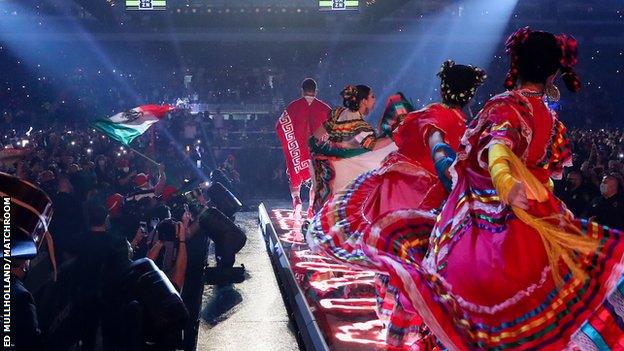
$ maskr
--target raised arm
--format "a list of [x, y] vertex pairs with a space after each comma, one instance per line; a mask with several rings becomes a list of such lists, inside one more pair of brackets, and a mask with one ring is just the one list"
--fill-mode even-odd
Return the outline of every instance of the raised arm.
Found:
[[166, 182], [165, 165], [161, 163], [161, 164], [158, 165], [159, 178], [154, 190], [156, 196], [161, 195], [163, 192], [166, 186]]
[[172, 282], [178, 287], [179, 291], [182, 291], [185, 279], [185, 276], [187, 265], [186, 235], [185, 234], [187, 229], [188, 221], [187, 222], [179, 223], [178, 226], [178, 240], [179, 246], [173, 275], [172, 276]]

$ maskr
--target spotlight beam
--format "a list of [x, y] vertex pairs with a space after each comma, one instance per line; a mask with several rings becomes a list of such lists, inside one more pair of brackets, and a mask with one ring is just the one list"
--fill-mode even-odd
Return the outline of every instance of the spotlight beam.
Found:
[[[385, 85], [379, 96], [383, 102], [391, 94], [397, 91], [404, 91], [408, 97], [415, 96], [409, 92], [422, 91], [426, 86], [422, 99], [423, 104], [437, 99], [439, 95], [437, 88], [439, 81], [435, 76], [443, 60], [452, 59], [459, 63], [477, 65], [481, 67], [488, 67], [493, 57], [494, 52], [502, 45], [502, 40], [518, 0], [464, 0], [448, 6], [427, 21], [428, 28], [418, 25], [403, 31], [423, 39], [413, 44], [412, 48], [406, 54], [405, 59], [391, 81]], [[397, 86], [406, 76], [421, 77], [413, 80], [412, 86]], [[381, 113], [382, 104], [378, 104], [372, 116], [378, 118]], [[460, 41], [456, 38], [466, 38], [466, 33], [470, 33], [469, 37], [476, 39]], [[484, 43], [479, 39], [484, 38], [497, 38]], [[396, 52], [405, 52], [404, 43]]]

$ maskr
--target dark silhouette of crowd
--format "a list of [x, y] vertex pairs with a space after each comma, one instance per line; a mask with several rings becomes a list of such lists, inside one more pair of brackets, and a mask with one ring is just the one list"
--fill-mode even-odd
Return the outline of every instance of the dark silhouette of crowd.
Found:
[[[134, 142], [132, 148], [152, 159], [155, 163], [89, 127], [50, 127], [39, 130], [16, 128], [3, 123], [0, 150], [0, 170], [36, 184], [50, 196], [55, 211], [49, 229], [52, 234], [57, 270], [55, 279], [47, 259], [51, 254], [41, 253], [32, 261], [24, 284], [32, 294], [37, 310], [30, 324], [34, 331], [21, 344], [27, 349], [63, 350], [79, 344], [83, 350], [140, 350], [144, 349], [167, 350], [179, 349], [194, 350], [197, 335], [207, 253], [211, 239], [216, 245], [217, 264], [224, 270], [233, 269], [234, 253], [244, 245], [244, 240], [232, 243], [218, 244], [222, 238], [231, 236], [227, 231], [237, 231], [230, 219], [233, 214], [215, 214], [210, 199], [205, 197], [208, 181], [216, 179], [232, 192], [240, 194], [241, 182], [234, 155], [222, 152], [223, 158], [215, 161], [206, 149], [212, 137], [185, 139], [184, 131], [176, 132], [175, 123], [187, 123], [188, 113], [181, 111]], [[15, 318], [28, 318], [25, 313]], [[192, 121], [199, 128], [202, 122]]]
[[[53, 199], [54, 215], [50, 228], [53, 238], [58, 266], [58, 280], [53, 284], [42, 271], [42, 263], [34, 264], [25, 285], [39, 286], [32, 292], [40, 313], [38, 323], [43, 335], [30, 341], [45, 340], [51, 348], [64, 349], [74, 341], [87, 350], [102, 346], [107, 350], [141, 349], [147, 344], [155, 345], [155, 349], [194, 348], [210, 233], [198, 229], [205, 199], [189, 195], [187, 191], [210, 178], [211, 173], [218, 173], [220, 181], [241, 198], [287, 196], [287, 181], [281, 152], [269, 138], [276, 137], [261, 122], [224, 120], [217, 123], [205, 114], [192, 115], [185, 111], [178, 111], [136, 140], [132, 147], [156, 161], [157, 165], [86, 125], [57, 126], [39, 130], [3, 126], [0, 150], [0, 170], [37, 184]], [[595, 219], [603, 225], [624, 228], [624, 198], [622, 189], [624, 172], [624, 132], [620, 129], [573, 129], [568, 132], [573, 147], [573, 166], [566, 171], [563, 181], [556, 183], [556, 191], [576, 217]], [[222, 140], [231, 133], [247, 133], [247, 138], [233, 139], [225, 146]], [[261, 139], [250, 141], [250, 136], [258, 126], [265, 129]], [[168, 288], [154, 289], [155, 282], [163, 282]], [[182, 193], [186, 193], [181, 202], [171, 200]], [[158, 324], [147, 322], [156, 317]], [[32, 284], [37, 279], [47, 283]]]
[[624, 132], [620, 129], [607, 130], [603, 129], [578, 129], [568, 132], [573, 145], [573, 166], [566, 171], [564, 182], [558, 188], [558, 193], [571, 211], [578, 217], [594, 219], [601, 224], [616, 228], [624, 228]]

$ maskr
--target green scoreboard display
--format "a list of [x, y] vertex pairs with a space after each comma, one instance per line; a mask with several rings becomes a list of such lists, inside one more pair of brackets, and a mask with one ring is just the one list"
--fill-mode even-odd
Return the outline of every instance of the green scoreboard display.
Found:
[[319, 0], [319, 9], [322, 11], [333, 11], [354, 10], [358, 10], [359, 6], [359, 0]]
[[166, 10], [166, 0], [126, 0], [126, 10]]

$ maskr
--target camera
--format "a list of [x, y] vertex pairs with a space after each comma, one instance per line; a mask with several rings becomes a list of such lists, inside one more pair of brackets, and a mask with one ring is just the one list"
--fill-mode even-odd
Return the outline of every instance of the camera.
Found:
[[202, 190], [199, 188], [195, 188], [197, 189], [193, 189], [182, 194], [185, 199], [189, 202], [199, 202], [199, 200], [202, 195]]
[[175, 242], [177, 239], [177, 222], [169, 218], [163, 220], [157, 225], [157, 229], [158, 235], [159, 240], [166, 242]]

